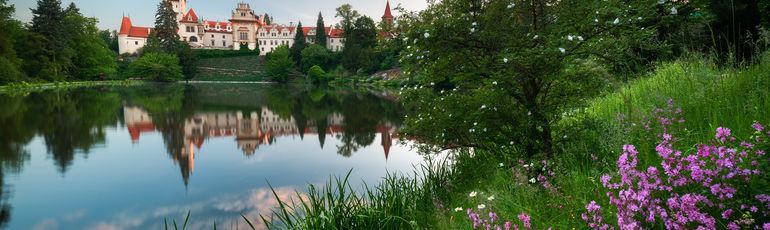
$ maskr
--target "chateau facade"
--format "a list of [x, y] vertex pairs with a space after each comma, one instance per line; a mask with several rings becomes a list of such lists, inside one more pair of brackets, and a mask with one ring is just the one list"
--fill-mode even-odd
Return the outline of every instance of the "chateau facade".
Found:
[[[171, 2], [179, 23], [178, 33], [181, 40], [189, 43], [193, 49], [209, 49], [238, 50], [245, 46], [252, 50], [259, 48], [260, 55], [264, 55], [283, 45], [292, 46], [297, 32], [303, 32], [308, 43], [315, 43], [316, 27], [301, 27], [302, 31], [296, 31], [297, 27], [292, 23], [285, 25], [275, 23], [267, 24], [264, 16], [255, 14], [249, 4], [241, 2], [232, 12], [231, 18], [227, 21], [212, 21], [201, 18], [193, 8], [187, 9], [187, 0], [162, 0]], [[129, 16], [123, 16], [118, 36], [119, 44], [119, 52], [133, 54], [143, 47], [152, 31], [151, 27], [144, 27], [134, 26]], [[332, 51], [341, 51], [344, 46], [343, 30], [332, 27], [325, 27], [327, 39], [327, 48]], [[388, 1], [383, 19], [392, 24], [393, 19]]]

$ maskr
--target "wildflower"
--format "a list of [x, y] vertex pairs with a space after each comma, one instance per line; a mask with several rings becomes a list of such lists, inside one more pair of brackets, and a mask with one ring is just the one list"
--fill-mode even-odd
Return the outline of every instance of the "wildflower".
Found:
[[[491, 196], [486, 199], [489, 201], [491, 201], [495, 199], [495, 197], [493, 196]], [[754, 208], [756, 208], [755, 206]]]
[[613, 24], [619, 24], [620, 22], [619, 18], [616, 18], [613, 22]]
[[515, 7], [515, 3], [512, 3], [507, 6], [508, 9], [513, 9], [511, 8]]
[[462, 207], [458, 207], [454, 209], [455, 212], [459, 212], [463, 210], [463, 208]]
[[534, 184], [534, 183], [538, 182], [535, 180], [537, 179], [533, 177], [533, 178], [530, 179], [529, 182]]
[[759, 133], [763, 132], [764, 128], [760, 123], [756, 122], [752, 125], [752, 128], [758, 133]]
[[568, 35], [567, 38], [569, 41], [573, 41], [574, 37], [572, 35]]
[[731, 130], [727, 128], [722, 127], [718, 127], [720, 128], [717, 128], [716, 139], [718, 139], [723, 142], [725, 142], [727, 138], [731, 136]]
[[426, 33], [425, 31], [424, 36], [426, 39], [430, 37], [430, 35], [427, 31]]
[[580, 41], [584, 41], [584, 38], [581, 36], [577, 36], [577, 39]]
[[732, 209], [728, 209], [728, 210], [723, 211], [721, 215], [723, 219], [729, 219], [729, 218], [731, 215], [733, 211]]
[[469, 196], [470, 197], [476, 197], [478, 193], [474, 191], [470, 193]]
[[678, 12], [676, 8], [677, 7], [672, 7], [671, 10], [671, 14], [674, 15], [678, 14]]
[[565, 49], [560, 47], [559, 50], [561, 53], [566, 53], [566, 50]]
[[471, 28], [470, 31], [472, 33], [476, 32], [475, 31], [475, 28]]
[[508, 63], [509, 59], [507, 58], [505, 58], [503, 59], [504, 63]]
[[[512, 223], [510, 222], [505, 222], [504, 227], [505, 230], [510, 230], [512, 225]], [[767, 224], [765, 225], [770, 227], [770, 224]]]
[[482, 110], [487, 108], [487, 106], [486, 105], [482, 105], [480, 108], [481, 110], [482, 108]]
[[498, 82], [497, 81], [493, 81], [492, 85], [493, 84], [494, 85], [498, 85]]
[[479, 210], [484, 209], [486, 207], [485, 204], [479, 204], [477, 207]]
[[519, 220], [522, 221], [523, 224], [525, 228], [530, 229], [531, 227], [531, 217], [523, 212], [518, 215]]
[[499, 164], [500, 167], [504, 167], [504, 164], [502, 163]]

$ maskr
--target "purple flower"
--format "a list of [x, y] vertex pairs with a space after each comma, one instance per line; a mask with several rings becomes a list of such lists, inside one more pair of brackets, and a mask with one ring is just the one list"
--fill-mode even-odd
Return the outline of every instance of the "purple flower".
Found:
[[763, 226], [763, 230], [770, 230], [770, 223], [765, 223]]
[[523, 212], [518, 215], [518, 219], [523, 222], [524, 228], [529, 229], [531, 228], [531, 217]]
[[732, 223], [728, 224], [727, 229], [732, 230], [740, 230], [740, 227], [734, 222], [730, 222]]
[[756, 122], [752, 125], [752, 128], [758, 132], [759, 133], [761, 133], [764, 129], [764, 128], [760, 123]]
[[721, 214], [723, 219], [729, 219], [729, 218], [733, 211], [732, 209], [727, 209], [729, 210], [726, 210]]
[[717, 131], [715, 138], [718, 139], [722, 142], [725, 142], [731, 135], [731, 130], [727, 128], [722, 127], [718, 127], [716, 131]]

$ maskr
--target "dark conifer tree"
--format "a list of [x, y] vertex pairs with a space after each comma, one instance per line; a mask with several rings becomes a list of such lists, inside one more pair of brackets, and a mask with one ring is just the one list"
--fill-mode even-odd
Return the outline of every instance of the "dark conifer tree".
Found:
[[295, 63], [295, 64], [299, 65], [301, 62], [301, 53], [307, 46], [306, 38], [304, 34], [301, 22], [299, 22], [295, 32], [294, 44], [291, 48], [290, 56], [291, 56]]
[[321, 12], [319, 12], [317, 24], [315, 39], [315, 43], [323, 47], [327, 47], [327, 37], [326, 33], [324, 20]]
[[179, 27], [177, 20], [177, 16], [172, 7], [171, 1], [162, 1], [158, 6], [156, 14], [155, 27], [151, 36], [155, 37], [160, 44], [158, 44], [165, 52], [170, 53], [175, 53], [175, 51], [178, 46], [176, 45], [180, 38], [177, 32]]

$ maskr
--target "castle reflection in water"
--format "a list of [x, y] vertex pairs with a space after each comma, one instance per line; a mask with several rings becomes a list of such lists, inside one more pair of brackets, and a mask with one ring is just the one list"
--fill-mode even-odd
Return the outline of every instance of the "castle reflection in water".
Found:
[[[267, 108], [263, 107], [260, 112], [244, 113], [240, 111], [232, 112], [199, 112], [184, 121], [183, 129], [184, 137], [184, 145], [179, 154], [172, 154], [175, 162], [179, 164], [186, 184], [195, 167], [195, 155], [202, 147], [207, 139], [214, 138], [234, 138], [237, 145], [245, 156], [252, 156], [256, 154], [260, 146], [274, 144], [276, 138], [285, 137], [299, 137], [304, 139], [304, 134], [312, 134], [318, 137], [319, 145], [323, 148], [327, 136], [338, 137], [344, 134], [343, 127], [344, 118], [342, 114], [332, 113], [328, 115], [325, 130], [319, 130], [318, 126], [312, 121], [308, 121], [306, 127], [300, 130], [293, 116], [282, 117]], [[123, 106], [124, 120], [132, 141], [138, 143], [141, 135], [157, 132], [157, 129], [150, 114], [143, 108], [136, 106]], [[390, 122], [386, 121], [376, 126], [376, 132], [380, 134], [380, 143], [382, 147], [385, 159], [387, 160], [391, 147], [398, 138], [396, 134], [397, 129]]]

